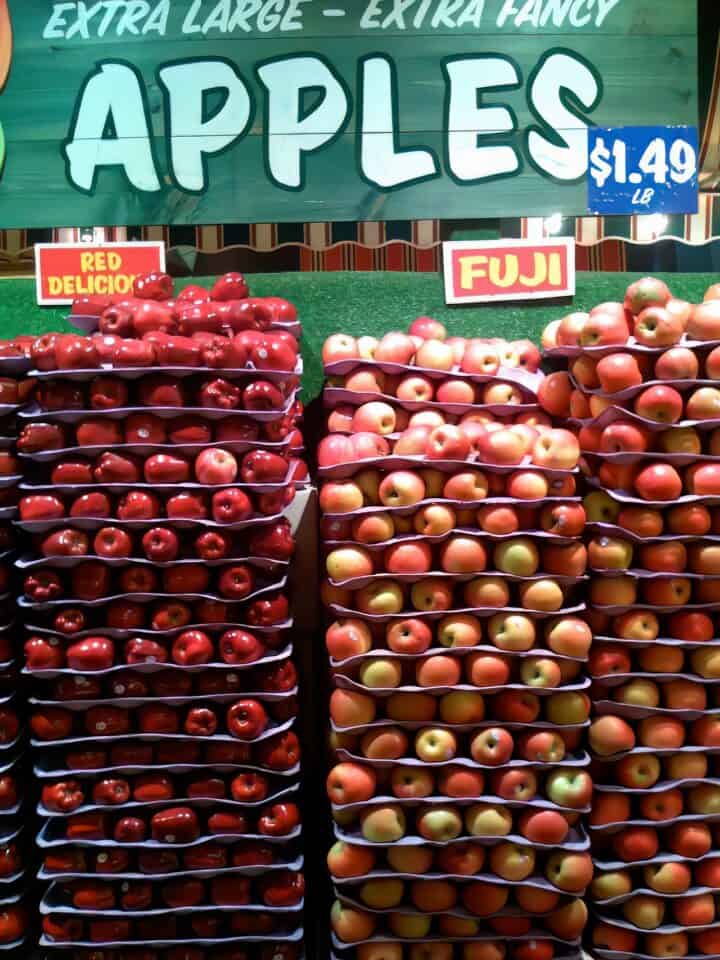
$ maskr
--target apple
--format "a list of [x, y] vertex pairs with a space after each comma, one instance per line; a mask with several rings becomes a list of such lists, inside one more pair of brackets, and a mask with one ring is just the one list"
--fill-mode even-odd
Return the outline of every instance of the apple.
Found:
[[382, 562], [385, 570], [389, 573], [396, 574], [417, 574], [429, 572], [432, 566], [432, 551], [429, 545], [421, 541], [410, 541], [396, 543], [384, 549]]
[[373, 559], [370, 552], [360, 547], [348, 547], [336, 548], [327, 555], [325, 564], [327, 573], [332, 580], [341, 581], [356, 577], [363, 577], [372, 574], [374, 569]]
[[411, 506], [421, 501], [425, 496], [425, 486], [420, 476], [414, 472], [403, 470], [389, 472], [382, 480], [379, 487], [379, 499], [382, 504], [389, 507]]
[[544, 411], [555, 417], [567, 417], [570, 413], [570, 404], [574, 386], [569, 374], [563, 370], [548, 374], [542, 381], [538, 389], [538, 401]]
[[520, 756], [527, 760], [548, 763], [557, 763], [564, 759], [566, 752], [566, 746], [564, 741], [558, 733], [547, 730], [542, 730], [534, 733], [527, 733], [522, 735], [518, 743], [518, 749]]
[[621, 509], [619, 504], [614, 500], [604, 491], [593, 491], [584, 498], [584, 506], [588, 522], [597, 522], [615, 524]]
[[509, 732], [501, 727], [492, 727], [480, 731], [473, 737], [470, 743], [470, 752], [474, 761], [484, 766], [499, 766], [505, 764], [512, 756], [514, 748], [513, 738]]
[[543, 579], [532, 582], [521, 583], [518, 590], [520, 605], [527, 610], [534, 610], [542, 612], [556, 612], [563, 607], [565, 600], [563, 590], [557, 582], [551, 579]]
[[639, 742], [644, 746], [662, 749], [675, 749], [683, 746], [685, 742], [685, 726], [681, 721], [661, 716], [651, 716], [640, 721], [637, 730]]
[[633, 705], [653, 708], [660, 705], [660, 691], [657, 685], [651, 681], [643, 679], [633, 679], [633, 680], [615, 689], [613, 697], [617, 702]]
[[374, 720], [376, 713], [376, 702], [374, 698], [368, 695], [354, 691], [336, 688], [330, 698], [330, 714], [335, 724], [340, 727], [347, 727], [368, 724]]
[[669, 464], [661, 463], [653, 463], [641, 469], [635, 478], [634, 483], [635, 489], [642, 499], [652, 501], [668, 501], [675, 500], [682, 494], [682, 480], [676, 469]]
[[353, 337], [343, 334], [334, 334], [327, 338], [323, 344], [322, 353], [323, 364], [329, 364], [341, 361], [358, 358], [359, 354], [357, 347], [357, 341]]
[[509, 810], [504, 806], [485, 803], [480, 803], [468, 807], [465, 811], [464, 819], [467, 832], [472, 836], [491, 837], [499, 837], [506, 836], [512, 831], [512, 816]]
[[365, 801], [370, 799], [376, 792], [376, 778], [372, 769], [355, 763], [340, 763], [331, 770], [327, 778], [326, 785], [328, 797], [333, 804], [341, 805]]
[[405, 834], [406, 822], [403, 810], [399, 805], [388, 804], [369, 808], [361, 814], [361, 829], [364, 839], [374, 843], [392, 843], [401, 839]]
[[416, 817], [416, 824], [419, 834], [427, 840], [447, 842], [456, 839], [463, 831], [463, 820], [457, 809], [452, 806], [434, 805], [420, 811]]
[[600, 435], [599, 452], [608, 453], [639, 453], [647, 451], [653, 441], [652, 436], [647, 430], [630, 421], [618, 420], [604, 428]]
[[454, 724], [472, 724], [480, 722], [485, 717], [485, 707], [483, 698], [479, 693], [457, 690], [444, 695], [440, 701], [439, 708], [440, 719], [445, 723]]
[[398, 873], [424, 874], [430, 870], [434, 857], [432, 849], [419, 846], [391, 846], [384, 852], [389, 865]]
[[[671, 386], [661, 384], [648, 387], [638, 395], [634, 402], [634, 410], [639, 416], [655, 422], [673, 424], [680, 420], [683, 412], [683, 396]], [[717, 394], [720, 398], [720, 390]]]
[[636, 358], [630, 353], [613, 353], [599, 360], [596, 369], [597, 378], [603, 391], [610, 394], [616, 393], [638, 385], [642, 384], [644, 379]]
[[413, 608], [419, 611], [441, 611], [451, 609], [453, 598], [452, 585], [446, 581], [435, 578], [428, 578], [412, 585], [410, 595]]
[[370, 730], [362, 737], [361, 744], [362, 755], [369, 760], [384, 759], [397, 760], [406, 755], [408, 747], [407, 735], [399, 727], [392, 727], [378, 730]]
[[553, 469], [562, 469], [567, 470], [572, 469], [576, 466], [580, 456], [580, 449], [577, 437], [568, 430], [557, 428], [551, 428], [541, 435], [536, 442], [532, 452], [532, 460], [534, 464]]
[[556, 338], [557, 345], [564, 346], [579, 346], [582, 333], [589, 314], [581, 312], [574, 312], [556, 321], [558, 324]]
[[570, 363], [570, 368], [574, 381], [581, 387], [586, 390], [592, 390], [600, 387], [600, 382], [597, 371], [598, 361], [587, 355], [581, 355]]
[[659, 305], [653, 305], [644, 309], [634, 319], [634, 336], [638, 342], [651, 347], [670, 347], [680, 342], [685, 330], [685, 324], [681, 315], [677, 312], [672, 312]]
[[593, 720], [589, 730], [589, 740], [591, 748], [598, 756], [605, 757], [630, 750], [635, 746], [636, 741], [635, 734], [631, 726], [623, 718], [606, 715]]
[[416, 345], [409, 335], [394, 331], [386, 334], [382, 337], [375, 347], [374, 359], [379, 362], [388, 362], [406, 365], [410, 362], [416, 351]]
[[439, 557], [441, 569], [450, 573], [471, 573], [485, 571], [487, 564], [487, 556], [485, 548], [481, 540], [465, 535], [457, 535], [448, 539], [441, 547]]
[[366, 687], [374, 689], [383, 689], [396, 688], [400, 685], [402, 678], [402, 671], [401, 666], [397, 661], [379, 658], [364, 662], [360, 668], [359, 675], [360, 682]]
[[629, 895], [633, 889], [631, 874], [625, 870], [616, 870], [596, 874], [591, 885], [591, 893], [594, 900], [601, 901]]
[[422, 620], [410, 618], [391, 624], [388, 628], [386, 635], [387, 644], [389, 649], [396, 653], [419, 654], [425, 652], [430, 646], [432, 642], [432, 632], [429, 626]]
[[720, 467], [716, 464], [697, 464], [690, 467], [687, 471], [685, 476], [686, 490], [690, 493], [702, 496], [714, 496], [720, 494]]
[[698, 894], [680, 899], [672, 900], [672, 910], [675, 921], [682, 926], [691, 927], [712, 924], [716, 916], [714, 900], [712, 894]]
[[575, 658], [586, 658], [592, 643], [592, 633], [586, 621], [577, 617], [568, 616], [552, 619], [545, 628], [545, 639], [549, 649], [558, 654]]
[[456, 472], [448, 477], [442, 491], [442, 495], [445, 499], [471, 502], [484, 500], [488, 495], [489, 489], [488, 480], [485, 474], [476, 470]]
[[590, 805], [593, 792], [593, 782], [587, 771], [571, 768], [561, 768], [553, 771], [545, 782], [545, 789], [549, 799], [560, 806], [581, 809]]
[[352, 416], [351, 429], [353, 433], [363, 432], [379, 434], [383, 436], [395, 432], [396, 426], [396, 413], [392, 406], [382, 401], [371, 401], [356, 408]]
[[385, 702], [385, 710], [388, 718], [394, 720], [403, 722], [408, 721], [415, 721], [428, 722], [436, 717], [437, 709], [437, 699], [430, 694], [402, 691], [390, 695]]
[[605, 303], [594, 308], [583, 325], [579, 340], [581, 346], [588, 347], [625, 344], [629, 338], [630, 334], [626, 312], [622, 304], [610, 303]]
[[608, 924], [597, 922], [594, 927], [592, 934], [592, 941], [593, 945], [602, 949], [633, 954], [636, 952], [638, 937], [636, 933]]
[[441, 728], [431, 728], [421, 729], [417, 734], [415, 740], [415, 752], [418, 758], [429, 763], [434, 763], [452, 760], [457, 754], [457, 741], [455, 736], [451, 731]]
[[616, 775], [619, 785], [631, 788], [642, 788], [646, 789], [656, 784], [660, 778], [662, 768], [658, 758], [649, 754], [629, 754], [621, 759], [615, 766]]
[[531, 875], [535, 867], [535, 852], [531, 847], [523, 846], [509, 842], [503, 842], [490, 847], [489, 858], [489, 865], [492, 871], [502, 879], [512, 882], [519, 882]]
[[[413, 516], [413, 529], [419, 534], [430, 537], [439, 537], [450, 533], [456, 526], [456, 514], [450, 507], [440, 504], [430, 504], [419, 509]], [[360, 538], [355, 535], [356, 540]], [[382, 539], [389, 539], [388, 536]]]

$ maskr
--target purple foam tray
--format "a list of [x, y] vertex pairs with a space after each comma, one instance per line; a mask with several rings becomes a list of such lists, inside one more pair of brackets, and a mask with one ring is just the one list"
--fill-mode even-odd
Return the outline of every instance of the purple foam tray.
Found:
[[[581, 613], [586, 610], [586, 604], [578, 604], [552, 611], [536, 610], [510, 606], [500, 608], [496, 607], [465, 607], [442, 610], [425, 611], [419, 610], [402, 611], [391, 614], [371, 614], [345, 607], [339, 604], [330, 604], [328, 608], [333, 614], [346, 618], [355, 618], [375, 623], [387, 623], [410, 618], [433, 621], [448, 616], [460, 614], [468, 614], [478, 616], [490, 616], [501, 611], [507, 614], [520, 614], [539, 619], [547, 619]], [[622, 612], [632, 608], [622, 608]]]
[[323, 393], [323, 407], [331, 410], [344, 405], [348, 405], [357, 407], [369, 402], [382, 402], [410, 413], [427, 410], [436, 410], [446, 415], [459, 416], [481, 410], [498, 415], [509, 415], [540, 410], [537, 400], [533, 399], [533, 395], [525, 386], [521, 387], [523, 398], [520, 403], [489, 403], [485, 402], [473, 403], [452, 402], [444, 403], [434, 399], [426, 401], [404, 400], [389, 394], [358, 391], [354, 391], [340, 386], [324, 386]]
[[[72, 526], [82, 530], [96, 530], [109, 525], [129, 530], [141, 530], [158, 525], [170, 524], [175, 529], [207, 528], [221, 530], [227, 532], [235, 532], [278, 522], [285, 516], [285, 511], [270, 515], [255, 515], [245, 520], [227, 523], [223, 523], [207, 519], [181, 518], [153, 518], [145, 520], [126, 520], [105, 517], [91, 518], [78, 518], [62, 517], [54, 519], [31, 521], [19, 520], [14, 524], [19, 528], [30, 533], [43, 533]], [[17, 507], [5, 508], [10, 509], [17, 513]]]
[[98, 848], [158, 849], [181, 850], [204, 845], [210, 842], [226, 845], [236, 843], [242, 840], [255, 840], [274, 845], [281, 845], [300, 838], [301, 833], [300, 825], [284, 836], [276, 837], [250, 833], [238, 834], [207, 834], [187, 843], [170, 843], [157, 841], [149, 838], [138, 842], [119, 842], [107, 839], [102, 840], [73, 838], [69, 841], [62, 831], [63, 823], [58, 820], [51, 820], [44, 823], [36, 839], [37, 845], [42, 849], [66, 846], [70, 843], [75, 846]]
[[[550, 505], [575, 503], [582, 504], [583, 498], [579, 496], [560, 497], [550, 496], [537, 500], [518, 500], [516, 497], [489, 497], [477, 500], [461, 500], [431, 497], [423, 499], [414, 504], [396, 507], [379, 504], [370, 505], [344, 512], [323, 511], [323, 519], [347, 520], [380, 513], [401, 516], [415, 513], [424, 507], [434, 505], [442, 505], [457, 509], [471, 509], [476, 510], [484, 506], [512, 506], [534, 508]], [[525, 535], [521, 530], [507, 536], [514, 537]], [[493, 536], [477, 529], [475, 532], [485, 537]]]
[[20, 458], [37, 462], [51, 462], [67, 457], [99, 455], [108, 451], [126, 451], [141, 455], [151, 455], [157, 453], [172, 453], [190, 456], [201, 452], [206, 449], [217, 448], [225, 449], [238, 456], [259, 449], [283, 455], [292, 452], [297, 452], [296, 448], [291, 447], [288, 440], [276, 441], [258, 439], [256, 440], [221, 440], [183, 444], [164, 443], [160, 444], [124, 443], [105, 445], [70, 446], [53, 450], [31, 452], [17, 452]]
[[455, 473], [470, 469], [476, 469], [482, 472], [506, 474], [522, 470], [532, 470], [552, 479], [562, 480], [577, 475], [580, 471], [576, 468], [553, 468], [533, 463], [531, 457], [527, 454], [519, 463], [505, 465], [487, 463], [479, 459], [471, 458], [456, 460], [428, 459], [424, 454], [408, 455], [395, 455], [391, 453], [387, 456], [362, 458], [352, 462], [318, 467], [318, 477], [322, 480], [337, 480], [348, 479], [361, 470], [378, 469], [387, 472], [404, 469], [434, 469], [444, 473]]
[[381, 699], [389, 697], [397, 693], [422, 693], [438, 696], [443, 696], [451, 692], [462, 692], [479, 693], [484, 696], [488, 696], [505, 691], [519, 691], [532, 693], [541, 697], [563, 692], [580, 691], [586, 690], [592, 685], [589, 677], [582, 678], [579, 682], [566, 684], [552, 688], [542, 688], [520, 683], [509, 682], [501, 685], [482, 687], [466, 683], [460, 683], [447, 686], [420, 686], [408, 684], [402, 684], [397, 687], [391, 688], [368, 687], [359, 682], [341, 674], [335, 673], [333, 678], [336, 687], [356, 691]]
[[704, 710], [680, 710], [661, 707], [643, 707], [607, 700], [598, 700], [593, 702], [596, 715], [613, 715], [633, 720], [640, 720], [651, 717], [665, 717], [678, 719], [687, 723], [709, 714], [714, 714], [718, 711], [714, 708], [708, 708]]
[[524, 800], [516, 800], [495, 796], [489, 790], [476, 797], [450, 797], [442, 795], [418, 798], [414, 797], [396, 797], [392, 795], [375, 795], [364, 801], [345, 804], [330, 804], [333, 812], [361, 815], [370, 809], [379, 806], [397, 806], [414, 810], [421, 807], [448, 806], [463, 808], [473, 807], [479, 804], [488, 804], [513, 810], [548, 810], [566, 813], [588, 813], [591, 808], [589, 804], [578, 807], [565, 806], [539, 796]]
[[51, 753], [45, 751], [40, 754], [33, 767], [33, 775], [40, 780], [64, 778], [71, 774], [74, 779], [93, 779], [110, 774], [123, 776], [150, 772], [181, 774], [192, 773], [201, 770], [211, 770], [223, 773], [237, 774], [245, 772], [253, 772], [291, 779], [298, 777], [300, 772], [300, 763], [285, 770], [277, 770], [250, 763], [205, 763], [201, 761], [185, 764], [176, 763], [170, 764], [111, 765], [99, 768], [78, 770], [66, 767], [56, 768], [52, 765]]
[[359, 590], [376, 582], [389, 581], [402, 584], [414, 584], [430, 579], [448, 581], [454, 584], [465, 584], [479, 578], [500, 580], [502, 582], [522, 584], [548, 580], [552, 580], [561, 585], [571, 587], [588, 580], [588, 576], [572, 576], [538, 573], [531, 576], [524, 576], [505, 574], [496, 570], [483, 570], [465, 573], [449, 573], [445, 571], [431, 571], [424, 573], [389, 573], [385, 571], [338, 581], [327, 578], [332, 586], [350, 590]]
[[29, 376], [37, 380], [91, 381], [97, 377], [110, 374], [121, 379], [136, 380], [146, 376], [160, 375], [167, 376], [187, 377], [195, 375], [216, 378], [234, 379], [252, 375], [271, 380], [286, 378], [292, 376], [303, 376], [303, 360], [299, 355], [293, 371], [263, 370], [257, 368], [250, 362], [244, 367], [216, 367], [180, 365], [153, 366], [141, 367], [115, 366], [112, 362], [105, 362], [94, 368], [90, 368], [43, 370], [31, 369]]
[[477, 723], [451, 724], [434, 720], [412, 721], [395, 721], [384, 717], [376, 720], [347, 727], [340, 727], [331, 720], [331, 728], [333, 732], [342, 733], [358, 733], [390, 727], [400, 727], [406, 730], [419, 730], [429, 727], [447, 729], [455, 733], [468, 733], [499, 726], [510, 730], [527, 731], [538, 730], [565, 731], [585, 729], [590, 726], [591, 721], [588, 719], [582, 722], [564, 725], [559, 725], [543, 720], [537, 720], [527, 723], [504, 721], [493, 719], [486, 719]]
[[[271, 864], [252, 866], [196, 870], [184, 868], [180, 871], [165, 873], [121, 872], [108, 875], [112, 880], [139, 880], [153, 882], [162, 882], [178, 879], [183, 879], [189, 876], [195, 879], [209, 879], [220, 876], [231, 876], [255, 878], [283, 870], [298, 871], [303, 870], [304, 859], [301, 855], [290, 861], [278, 861]], [[98, 880], [97, 872], [84, 873], [72, 871], [60, 873], [46, 870], [42, 865], [37, 874], [37, 878], [42, 881]]]
[[207, 560], [196, 557], [183, 557], [171, 561], [161, 562], [150, 560], [144, 557], [108, 557], [91, 554], [75, 556], [48, 556], [38, 557], [34, 554], [25, 554], [17, 559], [14, 565], [18, 570], [26, 570], [44, 566], [56, 569], [71, 569], [88, 560], [101, 561], [110, 567], [147, 566], [162, 569], [186, 565], [201, 565], [209, 567], [221, 567], [243, 564], [267, 572], [274, 572], [278, 570], [286, 570], [289, 566], [289, 561], [253, 556], [227, 557], [217, 560]]
[[503, 764], [491, 766], [466, 757], [458, 757], [448, 760], [436, 762], [429, 762], [413, 757], [403, 757], [399, 759], [370, 759], [353, 753], [343, 748], [338, 748], [335, 753], [338, 759], [362, 764], [379, 769], [394, 769], [400, 766], [418, 767], [429, 770], [442, 770], [447, 767], [466, 767], [473, 770], [494, 771], [512, 769], [537, 769], [542, 773], [562, 767], [584, 768], [590, 766], [591, 760], [590, 755], [583, 750], [580, 754], [567, 756], [560, 761], [545, 761], [518, 759], [511, 759]]
[[425, 846], [433, 848], [442, 848], [459, 842], [468, 843], [476, 843], [484, 847], [506, 842], [529, 847], [539, 851], [547, 851], [562, 850], [572, 852], [584, 852], [590, 849], [590, 840], [584, 830], [570, 829], [568, 836], [563, 842], [545, 845], [531, 841], [519, 834], [477, 836], [463, 833], [449, 841], [432, 841], [418, 835], [407, 835], [396, 841], [390, 843], [372, 842], [365, 839], [359, 831], [347, 831], [334, 824], [333, 828], [336, 839], [351, 844], [379, 850], [395, 846], [412, 847]]
[[153, 696], [124, 698], [120, 697], [106, 697], [86, 699], [59, 700], [34, 697], [29, 698], [28, 703], [32, 706], [47, 706], [76, 711], [83, 711], [99, 706], [112, 706], [127, 709], [134, 709], [145, 705], [162, 704], [169, 706], [184, 706], [212, 704], [220, 706], [233, 703], [240, 697], [254, 699], [272, 703], [282, 702], [296, 696], [299, 688], [296, 686], [289, 690], [278, 692], [260, 690], [256, 691], [241, 689], [221, 693], [205, 694], [194, 694], [172, 697], [163, 697]]
[[[211, 949], [234, 945], [274, 943], [278, 942], [299, 943], [303, 941], [304, 932], [302, 927], [289, 932], [280, 930], [263, 935], [259, 934], [210, 939], [200, 938], [174, 940], [130, 941], [123, 941], [122, 946], [129, 948], [147, 948], [149, 943], [154, 948], [186, 947], [190, 949]], [[39, 944], [41, 948], [65, 950], [69, 949], [86, 948], [95, 951], [106, 949], [117, 950], [118, 941], [100, 942], [89, 940], [67, 941], [55, 941], [43, 933], [40, 937]], [[129, 918], [135, 914], [128, 914]]]
[[[341, 660], [330, 658], [330, 666], [335, 675], [344, 676], [343, 671], [352, 671], [362, 666], [365, 662], [377, 659], [392, 659], [402, 663], [422, 661], [440, 655], [461, 658], [478, 653], [486, 653], [522, 659], [538, 657], [581, 664], [587, 662], [588, 657], [578, 658], [557, 653], [547, 648], [534, 647], [527, 651], [505, 650], [490, 644], [480, 644], [475, 646], [440, 647], [431, 647], [421, 653], [399, 653], [384, 647], [377, 647], [363, 653]], [[472, 687], [473, 690], [488, 692], [491, 688]], [[568, 689], [565, 686], [553, 689]], [[548, 692], [548, 688], [537, 688], [544, 689]]]

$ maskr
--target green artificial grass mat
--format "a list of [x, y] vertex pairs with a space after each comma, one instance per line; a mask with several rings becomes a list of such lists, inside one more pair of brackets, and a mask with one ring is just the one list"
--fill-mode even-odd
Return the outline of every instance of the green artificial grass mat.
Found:
[[[499, 336], [510, 340], [528, 338], [537, 341], [548, 322], [573, 310], [586, 310], [603, 301], [622, 299], [626, 288], [639, 274], [609, 273], [578, 273], [577, 291], [573, 301], [448, 307], [444, 303], [442, 279], [439, 275], [423, 273], [336, 272], [332, 273], [282, 273], [249, 275], [248, 280], [253, 295], [273, 295], [285, 297], [296, 305], [303, 325], [304, 398], [307, 403], [319, 395], [322, 384], [321, 348], [325, 339], [334, 332], [378, 336], [390, 329], [405, 329], [416, 316], [428, 315], [442, 321], [454, 336]], [[23, 334], [72, 329], [65, 320], [66, 310], [38, 307], [35, 302], [35, 280], [22, 278], [0, 281], [0, 337], [8, 337]], [[715, 274], [660, 274], [677, 297], [698, 303], [709, 285], [720, 280]], [[190, 284], [211, 285], [214, 278], [191, 278], [176, 281], [176, 292]]]

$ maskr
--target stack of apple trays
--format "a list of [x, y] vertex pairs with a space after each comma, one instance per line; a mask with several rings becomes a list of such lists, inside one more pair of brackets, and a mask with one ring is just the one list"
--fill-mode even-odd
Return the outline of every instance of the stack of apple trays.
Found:
[[[165, 335], [146, 340], [72, 336], [41, 338], [32, 348], [37, 384], [33, 401], [22, 413], [19, 447], [25, 464], [17, 523], [31, 538], [34, 550], [20, 558], [20, 606], [25, 628], [25, 672], [31, 676], [30, 723], [35, 773], [41, 784], [40, 878], [46, 885], [40, 906], [43, 948], [77, 958], [104, 956], [167, 960], [297, 957], [302, 945], [303, 880], [298, 806], [299, 746], [294, 728], [297, 702], [287, 575], [295, 544], [286, 509], [306, 475], [300, 452], [296, 397], [302, 366], [294, 338], [289, 361], [273, 353], [283, 370], [223, 363], [217, 335], [206, 353], [204, 340]], [[246, 401], [260, 382], [286, 394], [279, 410], [260, 410]]]
[[29, 346], [24, 337], [14, 341], [0, 341], [0, 952], [16, 950], [29, 939], [32, 913], [31, 894], [33, 854], [33, 838], [26, 821], [32, 810], [32, 788], [28, 770], [27, 737], [24, 727], [26, 707], [20, 685], [20, 664], [21, 648], [14, 595], [16, 588], [13, 566], [17, 555], [17, 544], [12, 522], [17, 513], [18, 487], [20, 476], [15, 447], [17, 436], [17, 414], [30, 385], [24, 374], [30, 369]]
[[704, 329], [718, 304], [694, 308], [673, 299], [664, 283], [647, 278], [628, 289], [624, 304], [605, 304], [586, 315], [567, 317], [545, 336], [559, 343], [549, 353], [563, 357], [570, 370], [553, 373], [552, 403], [571, 405], [588, 469], [587, 524], [591, 621], [595, 638], [590, 660], [594, 717], [589, 734], [596, 784], [590, 829], [596, 872], [591, 891], [594, 916], [588, 932], [589, 949], [596, 958], [614, 960], [670, 956], [720, 956], [720, 910], [715, 899], [720, 888], [720, 720], [720, 636], [717, 627], [720, 604], [720, 472], [716, 461], [720, 443], [720, 352], [716, 329]]
[[327, 858], [336, 896], [331, 918], [334, 954], [342, 960], [447, 960], [535, 960], [578, 956], [587, 913], [582, 898], [592, 873], [588, 838], [579, 817], [589, 810], [592, 784], [581, 740], [590, 718], [586, 665], [591, 639], [581, 599], [585, 570], [584, 511], [575, 487], [580, 445], [569, 431], [554, 428], [538, 404], [540, 354], [532, 345], [451, 338], [436, 320], [419, 319], [405, 333], [391, 332], [378, 341], [333, 335], [324, 346], [328, 432], [318, 452], [328, 619], [326, 642], [334, 682], [330, 699], [332, 766], [328, 781], [336, 841]]

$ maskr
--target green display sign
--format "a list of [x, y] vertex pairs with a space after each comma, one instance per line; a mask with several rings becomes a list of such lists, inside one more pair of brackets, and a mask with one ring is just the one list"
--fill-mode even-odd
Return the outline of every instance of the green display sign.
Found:
[[0, 0], [0, 114], [5, 152], [0, 188], [0, 227], [484, 217], [587, 213], [587, 126], [697, 124], [696, 4], [687, 0], [76, 0]]

